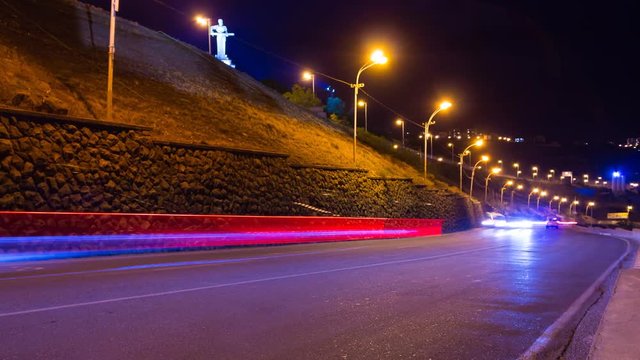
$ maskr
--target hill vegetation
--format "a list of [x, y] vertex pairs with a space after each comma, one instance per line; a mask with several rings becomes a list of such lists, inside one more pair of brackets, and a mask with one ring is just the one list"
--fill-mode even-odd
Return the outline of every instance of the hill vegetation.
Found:
[[[281, 95], [242, 72], [228, 67], [195, 47], [119, 17], [116, 36], [117, 41], [114, 94], [114, 121], [153, 127], [152, 136], [159, 139], [282, 152], [290, 154], [293, 162], [345, 167], [352, 167], [352, 138], [345, 128], [315, 116], [306, 110], [293, 104]], [[2, 67], [0, 74], [0, 105], [52, 112], [67, 113], [72, 116], [100, 119], [105, 117], [106, 99], [108, 27], [109, 15], [106, 11], [74, 0], [0, 0], [0, 60]], [[357, 167], [371, 170], [371, 175], [420, 178], [420, 173], [406, 163], [362, 145], [359, 149]]]

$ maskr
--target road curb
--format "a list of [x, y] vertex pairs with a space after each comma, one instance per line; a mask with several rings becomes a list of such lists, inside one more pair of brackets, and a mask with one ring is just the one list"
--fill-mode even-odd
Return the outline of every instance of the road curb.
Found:
[[628, 239], [609, 235], [599, 235], [603, 236], [607, 236], [626, 242], [626, 248], [623, 254], [608, 267], [594, 283], [588, 288], [570, 305], [568, 309], [549, 326], [545, 330], [524, 353], [519, 356], [518, 360], [538, 359], [543, 352], [549, 350], [548, 348], [555, 336], [567, 327], [580, 311], [584, 310], [585, 305], [591, 296], [595, 293], [596, 289], [602, 285], [615, 269], [619, 267], [630, 252], [631, 245]]

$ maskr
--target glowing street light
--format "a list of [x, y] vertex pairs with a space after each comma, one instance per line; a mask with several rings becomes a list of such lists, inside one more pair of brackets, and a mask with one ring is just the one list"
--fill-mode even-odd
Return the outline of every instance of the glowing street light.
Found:
[[[401, 126], [402, 136], [402, 145], [404, 148], [405, 144], [405, 122], [404, 120], [399, 118], [395, 122], [397, 126]], [[425, 156], [426, 158], [426, 154], [425, 152]]]
[[588, 202], [587, 207], [585, 209], [585, 217], [588, 213], [589, 208], [591, 208], [591, 214], [592, 214], [591, 216], [593, 217], [593, 207], [597, 204], [594, 202]]
[[360, 77], [363, 72], [372, 66], [386, 64], [388, 61], [388, 59], [381, 50], [377, 50], [372, 53], [370, 57], [370, 61], [362, 66], [357, 73], [355, 83], [350, 85], [354, 90], [354, 113], [353, 136], [353, 162], [356, 163], [357, 132], [357, 114], [358, 112], [356, 108], [358, 103], [358, 92], [360, 88], [364, 87], [364, 83], [360, 83]]
[[627, 209], [627, 219], [629, 219], [629, 216], [632, 209], [633, 211], [633, 206], [629, 205], [628, 205], [626, 209]]
[[500, 173], [502, 170], [502, 169], [498, 167], [493, 167], [485, 179], [484, 199], [485, 203], [487, 202], [488, 192], [488, 186], [490, 178], [492, 175], [496, 175]]
[[504, 192], [508, 186], [511, 186], [515, 183], [511, 180], [508, 180], [503, 186], [501, 189], [500, 194], [500, 203], [502, 206], [503, 202], [503, 196]]
[[537, 176], [538, 174], [538, 168], [537, 166], [533, 166], [532, 169], [532, 178], [534, 181]]
[[549, 210], [551, 210], [551, 205], [554, 200], [557, 201], [561, 198], [560, 197], [556, 195], [557, 196], [554, 196], [550, 199], [549, 204]]
[[[477, 146], [479, 147], [483, 145], [484, 141], [480, 139], [474, 142], [465, 148], [462, 153], [459, 154], [459, 160], [460, 158], [459, 167], [459, 185], [460, 191], [462, 191], [463, 173], [464, 160], [464, 156], [468, 154], [468, 150], [472, 147]], [[425, 166], [425, 175], [426, 173], [426, 164]], [[426, 141], [425, 143], [425, 151], [426, 149]]]
[[[365, 132], [368, 132], [368, 103], [365, 101], [362, 100], [358, 101], [358, 107], [363, 107], [364, 109], [365, 120], [365, 124], [364, 128]], [[404, 144], [403, 145], [404, 147]]]
[[[441, 111], [449, 109], [452, 105], [452, 103], [448, 101], [442, 101], [439, 105], [429, 118], [427, 122], [424, 123], [424, 135], [425, 133], [424, 142], [424, 175], [425, 181], [427, 178], [428, 157], [427, 154], [427, 138], [429, 133], [429, 129], [430, 125], [435, 124], [434, 117]], [[462, 186], [460, 186], [460, 190], [462, 191]], [[433, 139], [432, 142], [433, 145]]]
[[579, 205], [579, 201], [578, 200], [574, 200], [570, 205], [569, 212], [569, 214], [572, 214], [573, 213], [573, 209], [575, 206], [577, 211], [577, 205]]
[[520, 173], [522, 172], [519, 170], [520, 166], [519, 163], [514, 163], [513, 166], [516, 170], [516, 178], [518, 178]]
[[529, 193], [527, 203], [527, 207], [530, 207], [530, 200], [532, 195], [535, 194], [539, 193], [539, 188], [533, 188], [531, 192]]
[[538, 196], [537, 198], [536, 209], [539, 210], [540, 199], [547, 196], [547, 191], [541, 191]]
[[454, 151], [455, 147], [454, 143], [448, 143], [447, 146], [451, 148], [451, 160], [453, 163], [454, 159]]
[[195, 19], [196, 23], [204, 27], [206, 27], [207, 31], [208, 45], [208, 52], [210, 56], [212, 54], [211, 39], [211, 33], [210, 35], [211, 29], [211, 19], [207, 17], [204, 17], [199, 15], [195, 17]]
[[477, 160], [476, 164], [473, 166], [472, 171], [470, 186], [470, 189], [469, 195], [473, 200], [473, 191], [474, 179], [475, 171], [479, 164], [483, 162], [485, 162], [485, 163], [489, 161], [489, 157], [487, 156], [481, 156], [481, 158], [478, 162]]
[[561, 198], [559, 202], [558, 201], [558, 206], [557, 211], [559, 215], [561, 208], [561, 204], [566, 202], [568, 201], [567, 198], [563, 198], [565, 197]]
[[[309, 71], [305, 71], [302, 75], [303, 80], [312, 82], [312, 92], [315, 97], [315, 74]], [[366, 119], [366, 106], [365, 108], [365, 119]], [[365, 120], [365, 124], [366, 124], [366, 120]]]
[[525, 187], [521, 184], [518, 184], [517, 186], [512, 189], [511, 194], [511, 198], [510, 202], [511, 206], [513, 206], [514, 200], [514, 195], [516, 191], [517, 190], [521, 190]]

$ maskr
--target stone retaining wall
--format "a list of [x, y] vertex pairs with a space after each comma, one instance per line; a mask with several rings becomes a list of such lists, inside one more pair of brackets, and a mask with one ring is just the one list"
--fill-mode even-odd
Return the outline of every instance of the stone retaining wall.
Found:
[[444, 231], [464, 230], [475, 225], [476, 209], [466, 198], [444, 191], [431, 191], [415, 185], [408, 179], [370, 178], [365, 170], [307, 166], [290, 164], [287, 155], [256, 151], [154, 141], [146, 135], [146, 128], [118, 125], [95, 121], [0, 109], [0, 210], [163, 213], [279, 215], [325, 215], [367, 217], [445, 218]]

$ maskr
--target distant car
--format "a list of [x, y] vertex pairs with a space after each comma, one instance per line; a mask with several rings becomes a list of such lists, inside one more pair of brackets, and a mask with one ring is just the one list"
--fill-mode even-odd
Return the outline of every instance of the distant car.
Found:
[[555, 217], [551, 217], [547, 219], [546, 227], [547, 229], [552, 228], [558, 229], [559, 227], [559, 218]]
[[502, 214], [494, 212], [488, 212], [487, 215], [487, 219], [483, 221], [482, 220], [482, 225], [490, 227], [505, 227], [507, 223], [505, 216]]

